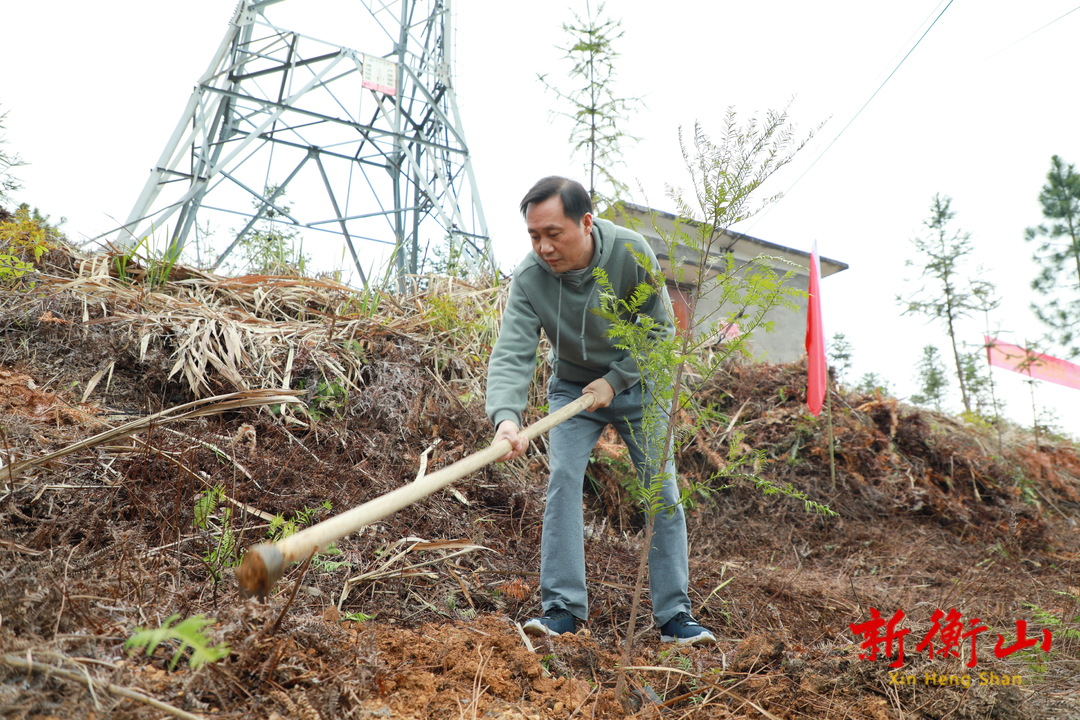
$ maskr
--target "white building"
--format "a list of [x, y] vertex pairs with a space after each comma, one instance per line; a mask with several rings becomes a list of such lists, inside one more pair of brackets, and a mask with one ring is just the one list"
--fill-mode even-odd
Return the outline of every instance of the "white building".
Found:
[[[690, 319], [689, 302], [693, 289], [691, 278], [697, 277], [698, 253], [682, 245], [675, 248], [674, 259], [661, 235], [675, 230], [677, 216], [631, 204], [624, 204], [615, 222], [641, 233], [650, 243], [668, 279], [667, 284], [679, 327], [684, 330], [693, 323], [701, 324], [706, 317], [710, 325], [720, 316], [717, 311], [731, 313], [729, 308], [720, 308], [716, 292], [706, 292], [698, 301], [694, 321]], [[717, 268], [711, 270], [710, 279], [727, 266], [726, 256], [730, 253], [737, 266], [765, 255], [765, 263], [781, 276], [794, 269], [795, 274], [786, 282], [804, 292], [808, 290], [810, 253], [772, 243], [746, 235], [728, 232], [714, 243], [710, 253], [710, 261]], [[773, 310], [765, 317], [775, 325], [772, 332], [757, 331], [753, 334], [749, 346], [752, 357], [757, 360], [783, 364], [799, 360], [805, 353], [805, 341], [807, 297], [797, 298], [798, 310], [782, 307]], [[825, 278], [848, 268], [848, 264], [819, 256], [821, 278]], [[737, 318], [732, 325], [721, 330], [730, 334], [740, 332]], [[674, 270], [680, 263], [684, 269], [682, 281], [677, 280]], [[694, 228], [683, 227], [684, 231], [692, 233]]]

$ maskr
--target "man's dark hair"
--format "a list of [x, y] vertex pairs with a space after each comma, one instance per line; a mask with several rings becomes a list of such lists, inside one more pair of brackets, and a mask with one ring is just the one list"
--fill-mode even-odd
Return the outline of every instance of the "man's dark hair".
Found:
[[564, 208], [564, 215], [569, 219], [575, 222], [580, 221], [586, 213], [593, 211], [590, 195], [580, 183], [574, 180], [558, 176], [548, 176], [538, 181], [526, 194], [520, 204], [520, 212], [524, 218], [530, 204], [543, 202], [558, 194], [562, 201]]

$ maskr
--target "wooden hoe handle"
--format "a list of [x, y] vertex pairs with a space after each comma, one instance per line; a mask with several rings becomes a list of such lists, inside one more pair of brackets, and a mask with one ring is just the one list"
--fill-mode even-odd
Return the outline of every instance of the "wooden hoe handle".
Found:
[[[422, 499], [455, 481], [491, 464], [512, 450], [509, 440], [503, 439], [448, 466], [301, 531], [277, 543], [263, 543], [250, 548], [236, 574], [242, 592], [248, 596], [265, 596], [289, 564], [304, 559], [334, 542], [358, 530]], [[523, 429], [520, 433], [531, 441], [559, 424], [589, 408], [594, 401], [592, 394], [585, 394], [559, 410]]]

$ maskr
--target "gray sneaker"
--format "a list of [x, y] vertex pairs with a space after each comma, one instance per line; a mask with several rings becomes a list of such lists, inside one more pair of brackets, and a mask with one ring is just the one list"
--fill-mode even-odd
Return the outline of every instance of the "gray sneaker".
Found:
[[542, 617], [531, 618], [522, 625], [523, 629], [528, 635], [537, 636], [549, 635], [553, 636], [576, 631], [576, 618], [567, 610], [558, 606], [548, 609]]

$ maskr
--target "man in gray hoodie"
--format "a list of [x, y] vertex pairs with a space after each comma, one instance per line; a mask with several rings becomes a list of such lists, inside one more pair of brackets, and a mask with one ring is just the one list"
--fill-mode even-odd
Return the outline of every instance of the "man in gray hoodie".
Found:
[[[541, 616], [527, 620], [523, 628], [532, 635], [555, 635], [576, 630], [588, 617], [582, 502], [583, 479], [590, 455], [605, 426], [612, 424], [626, 443], [640, 479], [648, 480], [657, 474], [648, 465], [643, 419], [646, 404], [651, 402], [648, 377], [641, 378], [636, 361], [628, 352], [615, 347], [607, 332], [610, 323], [592, 311], [600, 305], [600, 289], [592, 271], [602, 268], [616, 293], [624, 297], [650, 277], [634, 256], [637, 252], [656, 266], [655, 255], [642, 235], [593, 216], [590, 196], [579, 183], [562, 177], [546, 177], [535, 183], [520, 203], [533, 249], [515, 270], [499, 336], [489, 361], [486, 412], [496, 427], [494, 442], [509, 439], [512, 449], [502, 461], [522, 456], [529, 442], [519, 434], [542, 330], [551, 345], [548, 405], [551, 413], [587, 393], [593, 396], [591, 408], [551, 430], [550, 437], [550, 473], [541, 540]], [[661, 492], [665, 507], [656, 516], [649, 562], [653, 613], [663, 641], [694, 645], [715, 642], [715, 637], [690, 615], [686, 529], [673, 463], [666, 464]], [[674, 335], [670, 302], [662, 287], [639, 310], [654, 319], [668, 339]]]

